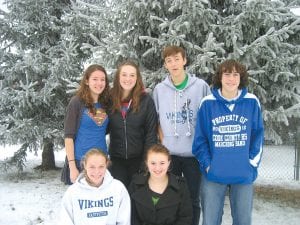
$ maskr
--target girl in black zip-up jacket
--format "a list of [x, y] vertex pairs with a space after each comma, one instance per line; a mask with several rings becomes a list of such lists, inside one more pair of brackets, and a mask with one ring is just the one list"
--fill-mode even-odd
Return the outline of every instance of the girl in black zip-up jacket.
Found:
[[115, 75], [111, 92], [112, 106], [109, 112], [109, 130], [110, 136], [109, 153], [112, 164], [110, 170], [113, 177], [122, 181], [126, 187], [129, 185], [133, 174], [139, 171], [141, 168], [145, 151], [151, 146], [157, 142], [157, 114], [155, 108], [154, 102], [150, 95], [145, 92], [139, 67], [133, 61], [126, 61], [119, 66]]

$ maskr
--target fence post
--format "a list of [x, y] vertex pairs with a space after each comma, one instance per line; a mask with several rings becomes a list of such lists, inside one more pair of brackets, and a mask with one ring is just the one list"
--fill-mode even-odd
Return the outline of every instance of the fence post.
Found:
[[295, 142], [295, 157], [294, 174], [294, 179], [298, 181], [299, 181], [299, 177], [300, 163], [300, 125], [298, 125], [296, 129]]

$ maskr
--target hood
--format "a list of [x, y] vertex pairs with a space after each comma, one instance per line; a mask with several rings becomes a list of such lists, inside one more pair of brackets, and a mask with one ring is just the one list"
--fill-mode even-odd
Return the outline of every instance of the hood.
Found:
[[77, 179], [75, 183], [77, 185], [81, 187], [82, 188], [94, 190], [97, 189], [101, 189], [99, 190], [106, 188], [106, 186], [110, 186], [109, 185], [113, 180], [113, 178], [108, 170], [106, 170], [103, 182], [99, 187], [94, 187], [89, 185], [86, 180], [85, 175], [82, 173], [81, 172]]
[[215, 100], [222, 102], [224, 104], [235, 104], [242, 100], [247, 93], [247, 88], [242, 88], [244, 89], [239, 90], [238, 97], [234, 99], [230, 100], [224, 98], [221, 94], [221, 89], [215, 88], [213, 88], [212, 91], [213, 96], [217, 99]]
[[[177, 90], [174, 85], [171, 79], [171, 77], [172, 76], [168, 75], [167, 76], [163, 81], [162, 83], [175, 91], [177, 91]], [[195, 82], [196, 82], [196, 78], [197, 79], [194, 75], [188, 74], [187, 73], [188, 78], [188, 82], [185, 88], [184, 89], [188, 88], [190, 86]]]

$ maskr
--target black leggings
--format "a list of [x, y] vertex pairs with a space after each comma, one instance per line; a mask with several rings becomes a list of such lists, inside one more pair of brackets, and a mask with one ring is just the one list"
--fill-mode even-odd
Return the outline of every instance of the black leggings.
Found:
[[134, 174], [142, 171], [143, 170], [142, 165], [144, 164], [143, 161], [142, 157], [126, 159], [122, 158], [112, 157], [110, 158], [112, 163], [112, 164], [110, 168], [109, 169], [111, 173], [114, 178], [119, 180], [124, 184], [126, 188], [128, 187]]

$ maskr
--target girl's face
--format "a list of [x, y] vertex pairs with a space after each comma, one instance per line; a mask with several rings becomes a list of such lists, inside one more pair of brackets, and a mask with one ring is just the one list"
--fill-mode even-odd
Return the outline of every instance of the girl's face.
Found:
[[105, 88], [106, 84], [105, 73], [101, 71], [97, 70], [97, 71], [92, 72], [89, 78], [86, 82], [86, 85], [88, 85], [93, 99], [97, 101], [99, 96], [103, 91]]
[[120, 85], [125, 92], [129, 92], [135, 87], [137, 80], [137, 73], [136, 68], [130, 65], [123, 65], [120, 71], [120, 81], [119, 79]]
[[157, 178], [160, 178], [166, 175], [170, 164], [170, 160], [169, 160], [167, 155], [162, 153], [149, 152], [148, 155], [146, 163], [148, 169], [150, 173], [150, 176]]
[[223, 72], [222, 75], [221, 83], [222, 85], [222, 93], [224, 92], [228, 94], [237, 94], [238, 88], [240, 84], [240, 75], [236, 70], [234, 67], [233, 70], [230, 72]]
[[101, 155], [95, 154], [94, 155], [90, 155], [86, 160], [84, 167], [86, 171], [86, 174], [89, 179], [89, 180], [93, 186], [99, 187], [102, 183], [104, 178], [107, 167], [107, 161], [105, 157]]

